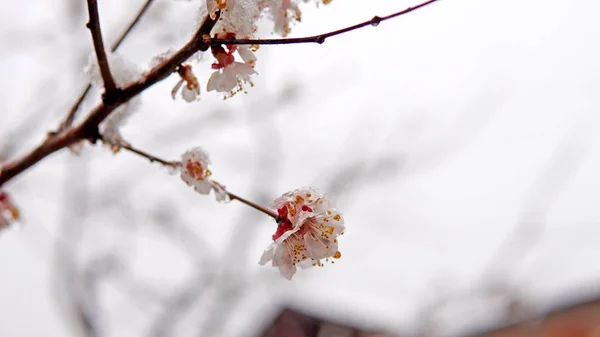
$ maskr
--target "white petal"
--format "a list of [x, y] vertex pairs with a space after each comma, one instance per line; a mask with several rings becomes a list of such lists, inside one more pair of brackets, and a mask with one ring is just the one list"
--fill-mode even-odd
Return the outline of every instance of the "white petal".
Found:
[[198, 193], [203, 194], [209, 194], [209, 193], [212, 188], [212, 184], [207, 180], [196, 180], [193, 182], [194, 188]]
[[172, 98], [174, 100], [176, 99], [176, 95], [179, 90], [183, 84], [184, 82], [184, 80], [182, 78], [173, 88], [171, 92]]
[[235, 72], [231, 70], [226, 70], [231, 67], [226, 67], [222, 72], [218, 71], [214, 72], [209, 79], [207, 86], [207, 91], [211, 91], [215, 90], [218, 92], [229, 92], [237, 86], [238, 82], [237, 77]]
[[292, 264], [292, 260], [290, 255], [287, 252], [284, 246], [284, 244], [276, 244], [274, 250], [273, 262], [273, 266], [280, 266], [286, 264]]
[[195, 180], [195, 179], [184, 170], [183, 170], [180, 175], [182, 180], [188, 185], [191, 186], [194, 184]]
[[315, 238], [308, 233], [307, 232], [304, 236], [305, 245], [307, 249], [307, 255], [313, 259], [316, 260], [333, 256], [338, 249], [337, 243], [333, 241], [319, 238]]
[[244, 63], [250, 66], [254, 66], [254, 63], [255, 65], [257, 59], [253, 52], [246, 46], [239, 46], [238, 48], [238, 52], [241, 58], [243, 59]]
[[195, 101], [197, 97], [197, 92], [191, 89], [190, 89], [186, 86], [184, 86], [182, 90], [182, 96], [185, 101], [189, 103]]
[[221, 72], [217, 71], [212, 74], [207, 83], [207, 91], [209, 92], [215, 90], [217, 90], [217, 83], [219, 79], [220, 75], [220, 73]]
[[310, 259], [305, 259], [296, 265], [303, 269], [307, 269], [313, 267], [314, 260]]
[[211, 181], [212, 187], [215, 197], [217, 201], [223, 203], [227, 203], [231, 201], [231, 199], [229, 195], [224, 186], [215, 181]]
[[263, 253], [259, 262], [260, 265], [265, 265], [265, 264], [273, 259], [275, 245], [273, 244], [271, 244]]
[[182, 156], [182, 162], [184, 163], [190, 160], [193, 162], [200, 162], [202, 166], [202, 167], [206, 169], [211, 162], [208, 154], [203, 148], [199, 147], [193, 147], [185, 152]]
[[226, 71], [234, 73], [245, 81], [249, 81], [249, 76], [258, 73], [252, 67], [245, 63], [237, 62], [235, 62], [229, 66], [225, 68], [225, 72]]
[[281, 275], [285, 278], [289, 280], [291, 280], [296, 271], [297, 270], [295, 266], [291, 264], [284, 264], [286, 265], [279, 266], [279, 271]]
[[292, 262], [292, 258], [285, 249], [284, 244], [278, 244], [275, 248], [273, 259], [273, 266], [279, 267], [279, 271], [282, 276], [289, 280], [295, 274], [296, 270], [296, 266]]

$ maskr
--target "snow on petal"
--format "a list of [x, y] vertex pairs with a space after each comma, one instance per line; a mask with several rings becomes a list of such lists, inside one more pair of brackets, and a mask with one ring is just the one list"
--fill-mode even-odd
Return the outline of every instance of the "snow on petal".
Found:
[[225, 204], [231, 200], [229, 194], [224, 186], [216, 181], [209, 179], [212, 174], [208, 167], [211, 163], [208, 154], [201, 147], [195, 147], [183, 153], [181, 162], [178, 167], [180, 170], [180, 177], [186, 184], [193, 187], [195, 191], [206, 196], [212, 191], [217, 201]]
[[185, 152], [182, 157], [181, 166], [181, 179], [196, 190], [199, 194], [208, 194], [212, 188], [211, 182], [208, 178], [212, 173], [207, 169], [210, 162], [208, 154], [200, 147], [195, 147]]
[[230, 195], [229, 194], [226, 190], [225, 186], [222, 185], [216, 181], [212, 180], [212, 187], [216, 200], [221, 203], [227, 203], [231, 201]]
[[219, 20], [212, 31], [217, 33], [230, 32], [234, 32], [239, 36], [252, 36], [257, 28], [256, 25], [260, 17], [260, 9], [257, 0], [207, 0], [207, 8], [210, 14], [217, 10], [215, 8], [221, 9], [221, 15]]
[[182, 90], [182, 98], [188, 103], [196, 101], [199, 96], [200, 92], [199, 93], [199, 87], [198, 90], [188, 88], [188, 86], [184, 86]]

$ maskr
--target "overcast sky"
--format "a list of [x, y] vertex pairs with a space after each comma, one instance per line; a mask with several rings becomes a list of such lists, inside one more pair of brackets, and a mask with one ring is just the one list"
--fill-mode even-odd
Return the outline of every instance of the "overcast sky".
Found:
[[[443, 0], [435, 4], [382, 24], [328, 39], [323, 45], [262, 46], [258, 52], [256, 86], [226, 101], [204, 90], [200, 101], [193, 104], [172, 100], [169, 92], [178, 79], [174, 75], [142, 94], [142, 107], [122, 131], [130, 143], [169, 159], [177, 159], [187, 148], [202, 146], [211, 153], [214, 177], [232, 191], [264, 204], [288, 190], [310, 185], [335, 196], [345, 216], [347, 229], [339, 241], [343, 257], [333, 265], [298, 272], [291, 281], [283, 279], [275, 268], [257, 264], [276, 227], [270, 219], [237, 203], [217, 204], [212, 198], [198, 195], [165, 169], [124, 152], [113, 156], [107, 148], [87, 146], [79, 158], [65, 151], [52, 156], [4, 186], [20, 206], [25, 221], [0, 235], [0, 336], [78, 336], [62, 288], [68, 266], [76, 265], [79, 271], [112, 266], [97, 287], [91, 311], [106, 336], [146, 336], [163, 312], [161, 308], [180, 289], [188, 289], [199, 298], [174, 326], [175, 335], [247, 336], [284, 302], [336, 320], [362, 323], [395, 331], [420, 329], [429, 306], [444, 298], [460, 304], [496, 285], [504, 297], [521, 300], [533, 312], [552, 302], [593, 291], [600, 274], [598, 238], [600, 234], [600, 138], [596, 130], [600, 122], [600, 49], [598, 45], [600, 3], [582, 0]], [[86, 83], [82, 69], [92, 49], [83, 2], [26, 0], [1, 4], [0, 53], [0, 151], [14, 145], [10, 158], [40, 142], [59, 122]], [[201, 1], [159, 0], [121, 48], [121, 53], [144, 69], [156, 54], [181, 45], [190, 37]], [[304, 5], [302, 23], [294, 27], [292, 36], [314, 35], [414, 6], [416, 0], [339, 1], [324, 6]], [[106, 0], [99, 5], [106, 41], [113, 41], [144, 1]], [[469, 327], [464, 313], [496, 318], [489, 305], [449, 309], [449, 332]], [[211, 71], [209, 55], [193, 63], [196, 75], [205, 83]], [[96, 91], [82, 106], [85, 113], [100, 100]], [[270, 37], [267, 27], [261, 27], [259, 36]]]

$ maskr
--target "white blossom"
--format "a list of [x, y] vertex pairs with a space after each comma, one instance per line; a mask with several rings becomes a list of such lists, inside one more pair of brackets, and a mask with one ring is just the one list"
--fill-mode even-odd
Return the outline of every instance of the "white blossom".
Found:
[[212, 185], [209, 178], [212, 174], [208, 169], [208, 165], [211, 163], [208, 155], [201, 147], [195, 147], [185, 152], [182, 157], [181, 168], [181, 179], [190, 186], [193, 186], [196, 191], [201, 194], [208, 194], [212, 188]]
[[274, 267], [278, 267], [281, 275], [287, 279], [291, 279], [298, 267], [305, 268], [313, 266], [323, 266], [322, 259], [327, 261], [331, 258], [337, 259], [341, 257], [338, 247], [337, 237], [342, 234], [345, 228], [343, 216], [334, 206], [332, 201], [313, 188], [302, 188], [282, 195], [271, 203], [271, 207], [277, 210], [279, 216], [277, 230], [272, 237], [274, 241], [263, 254], [259, 263], [263, 265], [270, 261]]
[[218, 9], [222, 10], [219, 20], [213, 29], [213, 32], [218, 33], [233, 32], [237, 34], [237, 36], [252, 37], [256, 29], [256, 24], [260, 17], [260, 11], [257, 0], [207, 0], [207, 9], [209, 13], [213, 13]]
[[227, 66], [214, 72], [209, 79], [207, 85], [207, 91], [228, 92], [232, 95], [244, 89], [246, 83], [253, 85], [250, 78], [250, 75], [256, 74], [256, 71], [250, 66], [245, 63], [235, 62]]
[[196, 192], [207, 196], [212, 190], [217, 201], [225, 203], [230, 201], [230, 198], [225, 186], [209, 178], [212, 174], [208, 167], [211, 163], [208, 155], [201, 147], [195, 147], [185, 152], [182, 156], [182, 160], [180, 164], [181, 173], [180, 176], [183, 181], [188, 185], [193, 187]]

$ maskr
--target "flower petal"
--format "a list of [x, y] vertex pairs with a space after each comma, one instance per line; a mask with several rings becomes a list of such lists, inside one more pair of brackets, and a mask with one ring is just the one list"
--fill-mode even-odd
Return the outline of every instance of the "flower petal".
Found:
[[275, 244], [271, 244], [263, 253], [259, 262], [260, 265], [265, 265], [265, 264], [273, 259], [274, 253]]
[[282, 276], [289, 280], [292, 278], [296, 271], [296, 266], [292, 262], [292, 258], [285, 248], [285, 244], [284, 243], [276, 245], [273, 258], [273, 266], [279, 267], [279, 271]]
[[338, 249], [338, 243], [331, 240], [324, 239], [310, 235], [312, 234], [307, 232], [304, 236], [304, 240], [307, 250], [308, 256], [315, 260], [319, 260], [325, 258], [332, 257]]
[[188, 88], [187, 86], [184, 86], [182, 90], [182, 97], [187, 103], [193, 102], [197, 99], [198, 95], [199, 92], [196, 91]]

